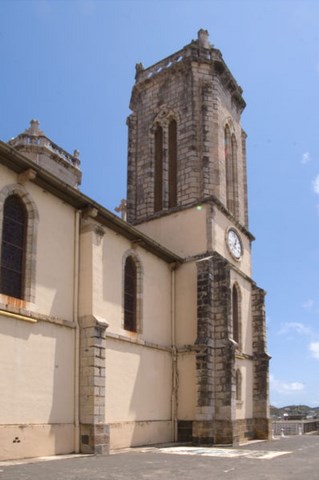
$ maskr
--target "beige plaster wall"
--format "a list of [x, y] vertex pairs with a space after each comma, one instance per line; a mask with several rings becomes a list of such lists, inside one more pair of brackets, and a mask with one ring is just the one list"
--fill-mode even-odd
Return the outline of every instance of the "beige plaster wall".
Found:
[[179, 420], [194, 420], [195, 416], [196, 400], [196, 358], [194, 352], [190, 352], [186, 353], [180, 353], [178, 356], [177, 368], [178, 374], [178, 387], [177, 410], [177, 416]]
[[[168, 264], [140, 247], [132, 248], [132, 244], [126, 239], [107, 229], [105, 234], [98, 244], [93, 244], [93, 274], [93, 303], [92, 307], [94, 314], [106, 319], [109, 324], [108, 332], [134, 339], [138, 338], [144, 341], [155, 343], [161, 345], [171, 345], [171, 272]], [[124, 331], [124, 294], [123, 290], [124, 284], [124, 261], [126, 253], [131, 253], [137, 257], [141, 267], [141, 289], [140, 334]], [[88, 274], [83, 282], [90, 282], [86, 279], [90, 278], [89, 267], [90, 260], [86, 263]], [[82, 272], [86, 271], [83, 265]]]
[[176, 332], [176, 342], [177, 346], [189, 345], [193, 345], [196, 339], [197, 331], [197, 270], [195, 262], [190, 262], [181, 265], [176, 271], [175, 277], [176, 281]]
[[26, 458], [55, 455], [66, 454], [74, 452], [74, 424], [43, 424], [41, 425], [12, 425], [0, 426], [0, 460], [6, 460]]
[[0, 315], [0, 383], [1, 387], [0, 406], [0, 458], [15, 458], [71, 452], [74, 448], [74, 329], [55, 325], [48, 322], [32, 323], [7, 317]]
[[148, 421], [167, 421], [171, 419], [172, 362], [172, 358], [170, 352], [118, 340], [107, 337], [106, 350], [106, 384], [105, 413], [107, 422]]
[[213, 249], [219, 253], [231, 263], [233, 264], [249, 277], [251, 276], [251, 247], [249, 239], [241, 232], [237, 228], [237, 231], [241, 239], [243, 248], [243, 253], [242, 257], [239, 261], [235, 259], [230, 253], [227, 246], [226, 242], [226, 238], [227, 232], [229, 227], [234, 227], [233, 223], [221, 212], [215, 207], [213, 210], [211, 225], [212, 223], [212, 243]]
[[[28, 309], [37, 311], [42, 314], [49, 315], [72, 321], [73, 317], [73, 286], [74, 264], [74, 209], [49, 193], [44, 191], [32, 182], [27, 182], [24, 186], [25, 190], [29, 193], [37, 208], [39, 216], [38, 228], [37, 232], [36, 279], [35, 304], [27, 304]], [[0, 166], [0, 190], [7, 185], [13, 185], [17, 183], [17, 175], [5, 167]]]
[[152, 220], [146, 223], [138, 225], [137, 228], [181, 257], [187, 257], [199, 254], [207, 251], [206, 222], [206, 206], [200, 206], [194, 207]]
[[32, 323], [5, 317], [0, 314], [0, 366], [0, 383], [2, 387], [0, 399], [0, 424], [31, 423], [35, 424], [50, 423], [68, 423], [73, 422], [74, 412], [74, 329], [54, 325], [47, 322]]
[[253, 400], [252, 396], [253, 392], [253, 364], [252, 360], [237, 358], [236, 359], [236, 369], [239, 368], [242, 376], [242, 402], [236, 402], [236, 419], [253, 418]]
[[110, 449], [118, 449], [130, 446], [149, 445], [172, 442], [173, 440], [173, 422], [169, 421], [146, 421], [142, 422], [130, 422], [112, 423], [109, 425], [110, 431]]
[[33, 184], [26, 186], [38, 208], [39, 217], [37, 247], [36, 280], [37, 280], [36, 295], [36, 307], [39, 312], [73, 321], [73, 316], [74, 245], [75, 223], [74, 217], [75, 213], [74, 209], [52, 195], [43, 191]]

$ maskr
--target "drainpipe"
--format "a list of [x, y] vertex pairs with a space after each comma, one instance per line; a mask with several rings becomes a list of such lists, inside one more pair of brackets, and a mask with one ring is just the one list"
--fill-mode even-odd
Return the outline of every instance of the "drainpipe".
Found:
[[176, 340], [176, 327], [175, 304], [175, 272], [177, 265], [174, 263], [170, 265], [171, 271], [171, 337], [172, 359], [172, 384], [171, 407], [172, 426], [173, 432], [173, 441], [177, 443], [177, 363]]
[[79, 247], [80, 221], [81, 211], [77, 210], [75, 213], [74, 230], [75, 231], [74, 238], [74, 276], [73, 283], [74, 287], [73, 294], [73, 320], [75, 324], [75, 359], [74, 357], [75, 369], [74, 394], [74, 449], [75, 453], [79, 453], [80, 447], [79, 407], [79, 378], [80, 360], [79, 356], [80, 348], [80, 337], [79, 314], [78, 302], [79, 298]]

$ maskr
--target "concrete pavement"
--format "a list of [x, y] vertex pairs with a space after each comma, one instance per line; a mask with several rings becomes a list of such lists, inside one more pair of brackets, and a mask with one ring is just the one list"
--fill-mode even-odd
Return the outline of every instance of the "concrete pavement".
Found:
[[88, 456], [65, 458], [61, 457], [57, 460], [41, 461], [30, 460], [22, 464], [10, 464], [4, 461], [0, 465], [0, 480], [131, 480], [135, 479], [156, 480], [162, 479], [173, 480], [205, 480], [209, 479], [250, 480], [319, 480], [319, 435], [297, 436], [282, 438], [268, 442], [254, 442], [238, 448], [192, 448], [175, 446], [167, 448], [145, 448], [131, 449], [125, 452], [117, 453], [106, 456]]

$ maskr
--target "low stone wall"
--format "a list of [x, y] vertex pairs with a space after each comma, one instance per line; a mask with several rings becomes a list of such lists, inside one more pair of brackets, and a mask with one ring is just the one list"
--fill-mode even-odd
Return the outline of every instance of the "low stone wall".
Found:
[[301, 435], [314, 432], [319, 432], [319, 420], [312, 420], [294, 421], [284, 420], [282, 421], [272, 421], [272, 427], [273, 435], [283, 435], [287, 436], [292, 435]]

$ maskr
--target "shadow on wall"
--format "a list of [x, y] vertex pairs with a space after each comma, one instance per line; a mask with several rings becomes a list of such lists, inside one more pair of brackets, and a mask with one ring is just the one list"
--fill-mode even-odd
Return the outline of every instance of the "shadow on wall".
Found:
[[0, 423], [3, 434], [0, 441], [3, 454], [7, 458], [19, 458], [60, 453], [74, 452], [74, 329], [69, 328], [42, 321], [35, 323], [3, 317], [0, 323], [0, 363], [2, 367], [0, 371], [0, 383], [2, 387], [0, 402]]
[[110, 424], [111, 442], [111, 448], [115, 448], [172, 441], [171, 403], [172, 381], [172, 364], [170, 352], [158, 349], [147, 348], [131, 343], [113, 340], [108, 338], [106, 353], [106, 369], [108, 373], [106, 377], [106, 420]]

